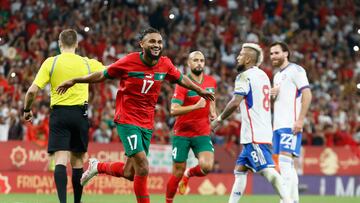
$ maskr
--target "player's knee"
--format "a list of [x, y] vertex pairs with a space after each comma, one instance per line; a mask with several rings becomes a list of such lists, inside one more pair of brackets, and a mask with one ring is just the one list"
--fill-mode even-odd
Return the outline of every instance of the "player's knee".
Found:
[[69, 157], [67, 152], [59, 151], [60, 152], [55, 152], [55, 164], [58, 165], [64, 165], [66, 166], [69, 160]]
[[145, 158], [137, 159], [136, 162], [136, 166], [137, 172], [136, 170], [137, 175], [144, 176], [148, 175], [149, 171], [148, 161], [145, 156]]
[[212, 171], [213, 167], [213, 163], [209, 163], [211, 162], [207, 163], [204, 163], [200, 164], [200, 167], [203, 173], [206, 174], [210, 173]]
[[182, 177], [185, 171], [186, 167], [182, 165], [175, 165], [173, 168], [173, 175], [177, 177]]
[[177, 170], [173, 172], [173, 175], [176, 177], [182, 177], [184, 173], [184, 170]]
[[134, 173], [129, 171], [124, 171], [124, 178], [128, 180], [133, 181], [134, 179]]
[[84, 157], [85, 153], [71, 153], [70, 162], [72, 167], [75, 168], [82, 168], [83, 166], [84, 161]]
[[140, 166], [138, 166], [137, 175], [142, 176], [147, 176], [149, 172], [149, 171], [148, 167]]
[[267, 168], [263, 170], [259, 173], [263, 176], [271, 183], [272, 183], [281, 177], [280, 176], [280, 175], [275, 169], [271, 168]]

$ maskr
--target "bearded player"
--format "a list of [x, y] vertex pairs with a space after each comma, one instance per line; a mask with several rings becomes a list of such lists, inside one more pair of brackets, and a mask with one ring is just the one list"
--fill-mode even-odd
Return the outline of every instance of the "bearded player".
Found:
[[304, 68], [294, 63], [289, 62], [290, 52], [288, 45], [282, 42], [275, 42], [270, 47], [270, 59], [273, 67], [280, 70], [275, 74], [273, 82], [274, 86], [271, 90], [271, 94], [274, 98], [274, 128], [273, 145], [274, 153], [278, 154], [278, 158], [280, 173], [284, 180], [292, 201], [292, 203], [299, 203], [298, 180], [298, 176], [295, 168], [294, 159], [300, 155], [300, 151], [302, 138], [302, 133], [305, 117], [310, 105], [312, 96], [307, 76]]
[[238, 57], [237, 56], [239, 73], [235, 81], [234, 96], [217, 119], [212, 122], [212, 127], [215, 128], [227, 118], [240, 106], [242, 120], [240, 141], [243, 146], [242, 152], [237, 159], [234, 171], [235, 179], [228, 203], [237, 203], [244, 193], [247, 181], [247, 174], [249, 170], [264, 176], [268, 182], [270, 182], [281, 198], [284, 202], [289, 203], [289, 198], [287, 194], [283, 179], [276, 170], [272, 157], [271, 143], [272, 139], [272, 131], [270, 105], [270, 90], [271, 86], [270, 81], [265, 72], [257, 67], [262, 63], [263, 57], [263, 53], [261, 48], [258, 44], [250, 43], [244, 43]]
[[[210, 136], [210, 121], [217, 117], [214, 101], [206, 101], [195, 92], [187, 89], [177, 84], [175, 90], [171, 103], [171, 115], [177, 116], [174, 128], [174, 135], [172, 138], [172, 147], [173, 169], [172, 174], [167, 184], [166, 197], [166, 203], [172, 203], [179, 185], [179, 193], [184, 194], [186, 190], [189, 178], [194, 176], [199, 177], [205, 176], [212, 170], [214, 161], [214, 148]], [[216, 86], [216, 81], [210, 76], [204, 74], [205, 58], [203, 54], [199, 51], [190, 52], [188, 59], [188, 64], [190, 71], [189, 78], [200, 87], [210, 92], [215, 92]], [[197, 166], [186, 170], [186, 162], [190, 148], [191, 148], [198, 159], [199, 163]]]
[[89, 167], [83, 174], [81, 181], [82, 185], [86, 185], [91, 178], [100, 173], [118, 177], [123, 177], [134, 182], [134, 190], [138, 203], [146, 203], [150, 202], [149, 194], [147, 188], [147, 182], [149, 170], [149, 163], [147, 157], [154, 124], [154, 112], [158, 97], [160, 93], [162, 81], [166, 80], [177, 83], [196, 92], [199, 95], [209, 100], [214, 100], [213, 93], [208, 92], [192, 82], [188, 77], [181, 74], [167, 57], [161, 56], [163, 45], [162, 37], [159, 31], [153, 28], [149, 28], [140, 33], [140, 45], [143, 51], [139, 52], [131, 53], [112, 64], [104, 71], [91, 74], [85, 77], [76, 78], [63, 83], [56, 89], [60, 95], [65, 92], [76, 83], [92, 83], [101, 82], [107, 79], [120, 79], [116, 100], [116, 105], [114, 122], [116, 123], [118, 133], [125, 149], [125, 153], [128, 158], [125, 163], [121, 162], [103, 163], [94, 158], [89, 160]]

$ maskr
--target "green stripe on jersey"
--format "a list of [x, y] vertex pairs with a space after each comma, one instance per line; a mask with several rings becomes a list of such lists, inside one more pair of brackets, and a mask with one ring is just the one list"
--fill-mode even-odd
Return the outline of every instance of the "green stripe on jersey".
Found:
[[154, 80], [160, 80], [160, 81], [164, 80], [165, 76], [166, 78], [166, 73], [155, 73]]
[[144, 78], [144, 74], [145, 76], [144, 72], [129, 72], [128, 75], [128, 77], [143, 78]]
[[180, 75], [179, 79], [175, 82], [179, 84], [182, 80], [183, 79], [183, 75], [184, 74], [180, 73]]
[[[196, 96], [198, 96], [197, 92], [193, 91], [194, 90], [190, 90], [187, 92], [187, 96], [191, 97]], [[215, 93], [215, 89], [213, 88], [206, 88], [207, 91]]]
[[183, 103], [183, 101], [179, 99], [173, 98], [171, 99], [171, 103], [176, 103], [180, 105], [184, 104]]
[[115, 79], [109, 75], [107, 70], [106, 68], [103, 72], [103, 73], [105, 77], [105, 78], [110, 79]]
[[210, 87], [205, 89], [209, 92], [215, 93], [215, 89]]
[[[149, 75], [144, 72], [129, 72], [128, 75], [130, 77], [139, 78], [144, 79], [146, 74], [147, 75]], [[165, 76], [166, 78], [166, 73], [155, 73], [154, 78], [154, 80], [160, 80], [158, 81], [164, 80]]]
[[190, 90], [187, 92], [187, 96], [191, 97], [194, 96], [198, 96], [197, 92], [193, 91], [194, 90]]

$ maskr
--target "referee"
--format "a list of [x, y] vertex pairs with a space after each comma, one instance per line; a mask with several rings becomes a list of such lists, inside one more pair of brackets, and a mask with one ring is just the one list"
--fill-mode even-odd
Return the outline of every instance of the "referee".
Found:
[[74, 193], [74, 203], [80, 203], [82, 194], [82, 187], [79, 182], [83, 172], [83, 159], [88, 147], [88, 136], [89, 124], [87, 116], [88, 84], [77, 84], [64, 94], [60, 95], [56, 93], [56, 87], [63, 82], [76, 77], [81, 77], [91, 73], [103, 70], [104, 66], [98, 61], [79, 56], [75, 52], [78, 45], [77, 38], [77, 32], [72, 29], [67, 29], [60, 32], [58, 44], [59, 43], [61, 54], [54, 57], [50, 57], [45, 60], [41, 66], [32, 84], [26, 93], [23, 112], [25, 120], [32, 121], [32, 116], [31, 107], [39, 89], [43, 89], [49, 82], [51, 86], [51, 99], [50, 104], [51, 108], [50, 119], [50, 132], [48, 146], [48, 153], [55, 155], [55, 165], [54, 178], [60, 203], [66, 203], [67, 174], [66, 165], [70, 161], [72, 168], [72, 182]]

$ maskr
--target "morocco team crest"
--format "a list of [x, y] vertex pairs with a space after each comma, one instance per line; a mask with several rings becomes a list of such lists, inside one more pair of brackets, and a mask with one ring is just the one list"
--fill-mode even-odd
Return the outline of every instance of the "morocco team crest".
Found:
[[16, 146], [16, 147], [12, 149], [10, 157], [11, 160], [13, 165], [16, 165], [14, 166], [19, 167], [25, 165], [27, 158], [26, 150], [20, 146]]

